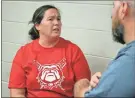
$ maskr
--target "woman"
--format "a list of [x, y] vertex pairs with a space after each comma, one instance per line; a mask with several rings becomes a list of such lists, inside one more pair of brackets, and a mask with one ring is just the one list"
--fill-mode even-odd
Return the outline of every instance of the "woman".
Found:
[[38, 8], [33, 15], [33, 17], [31, 23], [33, 23], [33, 26], [29, 32], [30, 37], [31, 35], [32, 42], [27, 44], [19, 49], [13, 61], [10, 76], [9, 82], [10, 96], [13, 97], [62, 97], [60, 98], [69, 97], [73, 97], [73, 89], [75, 82], [81, 79], [86, 78], [90, 81], [91, 74], [87, 61], [79, 47], [71, 42], [60, 37], [61, 31], [61, 17], [59, 11], [56, 7], [49, 5], [45, 5]]

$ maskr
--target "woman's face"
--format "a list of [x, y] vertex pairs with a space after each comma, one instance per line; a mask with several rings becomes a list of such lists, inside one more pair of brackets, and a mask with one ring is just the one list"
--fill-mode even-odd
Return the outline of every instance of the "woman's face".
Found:
[[39, 32], [40, 37], [45, 36], [43, 37], [52, 38], [58, 38], [60, 36], [61, 32], [61, 25], [62, 27], [61, 19], [60, 15], [57, 9], [51, 8], [52, 9], [47, 9], [49, 10], [45, 11], [43, 18], [44, 19], [42, 19], [40, 24], [36, 24], [36, 26], [35, 24], [36, 28]]

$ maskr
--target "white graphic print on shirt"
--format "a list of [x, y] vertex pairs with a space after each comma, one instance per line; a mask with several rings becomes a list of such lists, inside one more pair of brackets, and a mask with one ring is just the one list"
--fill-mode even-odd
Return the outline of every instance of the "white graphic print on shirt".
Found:
[[63, 68], [66, 64], [66, 60], [65, 58], [61, 60], [61, 61], [56, 64], [47, 64], [41, 65], [38, 61], [34, 60], [34, 62], [37, 66], [38, 70], [38, 76], [35, 78], [39, 81], [37, 82], [40, 83], [40, 89], [47, 88], [45, 89], [50, 89], [50, 90], [54, 88], [55, 86], [55, 88], [60, 87], [64, 92], [64, 90], [61, 85], [61, 84], [64, 80], [65, 77], [64, 76], [62, 70]]

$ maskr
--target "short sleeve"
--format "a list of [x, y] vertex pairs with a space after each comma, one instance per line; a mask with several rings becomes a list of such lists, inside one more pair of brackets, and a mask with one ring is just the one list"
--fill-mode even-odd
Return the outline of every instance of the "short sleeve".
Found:
[[77, 49], [75, 51], [74, 49], [73, 58], [73, 68], [75, 76], [75, 81], [77, 81], [81, 79], [86, 78], [89, 80], [90, 80], [91, 76], [91, 72], [89, 66], [85, 57], [83, 53], [79, 47], [77, 45]]
[[11, 69], [10, 74], [8, 88], [25, 88], [26, 81], [25, 72], [22, 66], [23, 66], [23, 47], [21, 47], [17, 52], [13, 60]]

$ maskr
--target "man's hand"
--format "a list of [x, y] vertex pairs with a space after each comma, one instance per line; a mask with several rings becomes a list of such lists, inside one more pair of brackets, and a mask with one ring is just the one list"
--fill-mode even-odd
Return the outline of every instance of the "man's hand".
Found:
[[98, 85], [100, 77], [101, 77], [101, 72], [96, 72], [92, 77], [90, 82], [90, 86], [93, 88], [94, 88]]
[[74, 86], [74, 97], [84, 97], [84, 93], [92, 88], [90, 86], [90, 81], [87, 79], [82, 79], [78, 81], [77, 81]]

